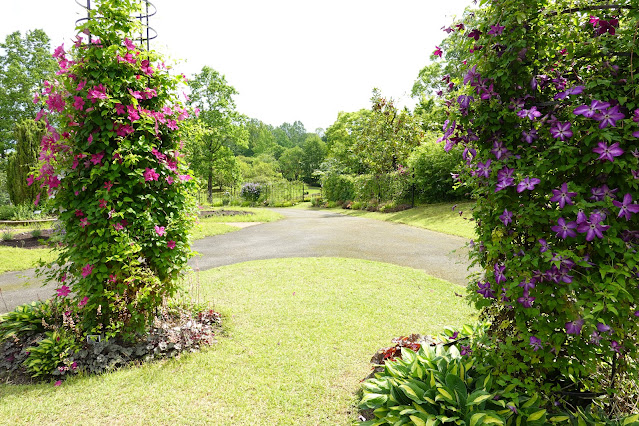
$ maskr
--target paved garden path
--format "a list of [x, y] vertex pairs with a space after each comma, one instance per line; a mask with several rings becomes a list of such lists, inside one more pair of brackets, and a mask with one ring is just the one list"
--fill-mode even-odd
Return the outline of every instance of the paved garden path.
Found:
[[[283, 220], [247, 227], [235, 232], [194, 241], [193, 248], [201, 254], [189, 262], [194, 269], [205, 270], [221, 266], [253, 260], [298, 257], [341, 257], [365, 259], [421, 269], [431, 275], [459, 285], [466, 285], [468, 259], [465, 247], [466, 239], [404, 225], [367, 219], [318, 210], [288, 209], [273, 209], [285, 216]], [[0, 274], [0, 314], [20, 304], [50, 297], [54, 291], [54, 286], [41, 287], [32, 270]], [[284, 278], [287, 271], [282, 271]]]

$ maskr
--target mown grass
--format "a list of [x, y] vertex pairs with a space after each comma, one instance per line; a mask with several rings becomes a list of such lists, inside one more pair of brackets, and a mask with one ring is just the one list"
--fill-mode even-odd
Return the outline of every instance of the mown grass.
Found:
[[228, 216], [211, 216], [201, 220], [206, 221], [213, 223], [216, 222], [220, 223], [231, 222], [273, 222], [284, 217], [280, 214], [264, 208], [255, 208], [234, 206], [214, 207], [208, 207], [208, 206], [202, 209], [205, 211], [212, 210], [243, 211], [252, 213], [252, 214]]
[[389, 346], [393, 337], [415, 333], [437, 333], [446, 325], [458, 326], [473, 320], [474, 312], [454, 293], [459, 287], [431, 277], [418, 270], [363, 260], [328, 258], [305, 258], [257, 261], [217, 268], [200, 274], [201, 292], [224, 314], [229, 336], [210, 349], [175, 360], [121, 370], [98, 377], [75, 377], [55, 388], [52, 384], [22, 386], [0, 385], [0, 419], [8, 424], [42, 424], [63, 423], [86, 424], [208, 424], [239, 425], [349, 425], [356, 419], [355, 402], [359, 383], [370, 371], [369, 359], [380, 347]]
[[3, 273], [11, 271], [18, 271], [32, 268], [36, 266], [37, 262], [41, 259], [46, 261], [50, 261], [54, 259], [54, 253], [48, 249], [26, 249], [0, 246], [0, 273]]
[[[470, 239], [476, 238], [473, 221], [467, 219], [472, 217], [471, 210], [474, 204], [473, 202], [460, 202], [458, 203], [442, 203], [419, 206], [404, 211], [393, 213], [388, 213], [370, 212], [362, 210], [351, 210], [339, 208], [327, 209], [335, 212], [373, 219], [394, 222], [427, 229], [451, 235], [461, 236]], [[310, 208], [309, 204], [305, 204], [305, 208]], [[458, 214], [463, 211], [463, 215]], [[454, 210], [452, 206], [456, 206]]]

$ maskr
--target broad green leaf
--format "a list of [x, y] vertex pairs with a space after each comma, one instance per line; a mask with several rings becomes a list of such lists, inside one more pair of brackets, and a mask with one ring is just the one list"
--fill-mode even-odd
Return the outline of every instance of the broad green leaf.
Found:
[[532, 422], [540, 419], [545, 415], [546, 411], [547, 410], [543, 409], [538, 411], [537, 411], [528, 416], [528, 421]]

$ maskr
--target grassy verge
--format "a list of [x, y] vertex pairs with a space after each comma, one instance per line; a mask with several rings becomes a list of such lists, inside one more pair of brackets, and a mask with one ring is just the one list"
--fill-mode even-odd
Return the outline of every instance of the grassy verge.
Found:
[[283, 216], [273, 211], [263, 208], [254, 208], [234, 206], [216, 207], [207, 207], [202, 210], [216, 210], [239, 211], [246, 211], [254, 214], [229, 216], [212, 216], [201, 220], [212, 223], [245, 222], [271, 222], [283, 218]]
[[49, 261], [54, 259], [54, 255], [52, 251], [48, 249], [27, 249], [7, 247], [2, 246], [0, 249], [0, 273], [29, 269], [35, 267], [39, 259]]
[[430, 277], [418, 270], [362, 260], [327, 258], [304, 258], [249, 262], [210, 270], [200, 274], [201, 292], [226, 316], [229, 335], [213, 348], [175, 360], [122, 370], [97, 377], [76, 377], [55, 388], [52, 384], [25, 386], [0, 385], [0, 418], [11, 424], [44, 424], [73, 422], [79, 424], [136, 424], [351, 425], [355, 418], [354, 403], [359, 381], [370, 372], [369, 358], [381, 347], [390, 345], [390, 339], [402, 334], [439, 332], [445, 325], [457, 326], [470, 321], [474, 312], [453, 292], [460, 287]]
[[[460, 202], [458, 203], [445, 203], [420, 206], [404, 211], [393, 213], [387, 213], [371, 212], [360, 210], [350, 210], [338, 208], [328, 209], [335, 212], [379, 220], [395, 222], [427, 229], [451, 235], [455, 235], [471, 239], [476, 237], [474, 229], [474, 222], [469, 220], [465, 220], [464, 217], [469, 218], [473, 216], [469, 213], [474, 203], [470, 202]], [[304, 208], [309, 208], [310, 204], [306, 203]], [[463, 216], [458, 215], [460, 211], [464, 212]], [[454, 211], [452, 206], [456, 206]]]

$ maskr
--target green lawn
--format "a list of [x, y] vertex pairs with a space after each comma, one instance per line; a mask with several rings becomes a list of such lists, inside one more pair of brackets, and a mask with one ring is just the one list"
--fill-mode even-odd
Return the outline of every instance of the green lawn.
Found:
[[370, 371], [369, 359], [380, 347], [389, 346], [392, 338], [402, 334], [439, 332], [445, 325], [457, 326], [473, 321], [474, 312], [455, 293], [460, 287], [430, 277], [418, 270], [362, 260], [326, 258], [260, 260], [201, 272], [198, 278], [202, 294], [225, 315], [229, 336], [221, 338], [217, 345], [201, 353], [186, 355], [181, 359], [126, 369], [96, 377], [76, 377], [55, 388], [52, 384], [28, 386], [0, 386], [0, 424], [42, 424], [63, 423], [86, 424], [187, 424], [248, 425], [351, 425], [356, 417], [354, 407], [360, 382]]
[[[427, 229], [447, 234], [460, 236], [471, 239], [476, 237], [474, 229], [474, 222], [463, 218], [472, 218], [471, 209], [475, 203], [471, 202], [460, 202], [458, 203], [443, 203], [420, 206], [396, 213], [387, 213], [371, 212], [360, 210], [350, 210], [338, 208], [328, 209], [336, 212], [379, 220], [395, 222]], [[303, 208], [309, 208], [310, 204], [306, 203]], [[463, 216], [458, 215], [461, 210], [463, 212]], [[452, 206], [456, 206], [454, 210]]]
[[48, 249], [25, 249], [0, 246], [0, 273], [23, 270], [35, 267], [39, 259], [50, 261], [54, 259], [54, 255], [52, 251]]

